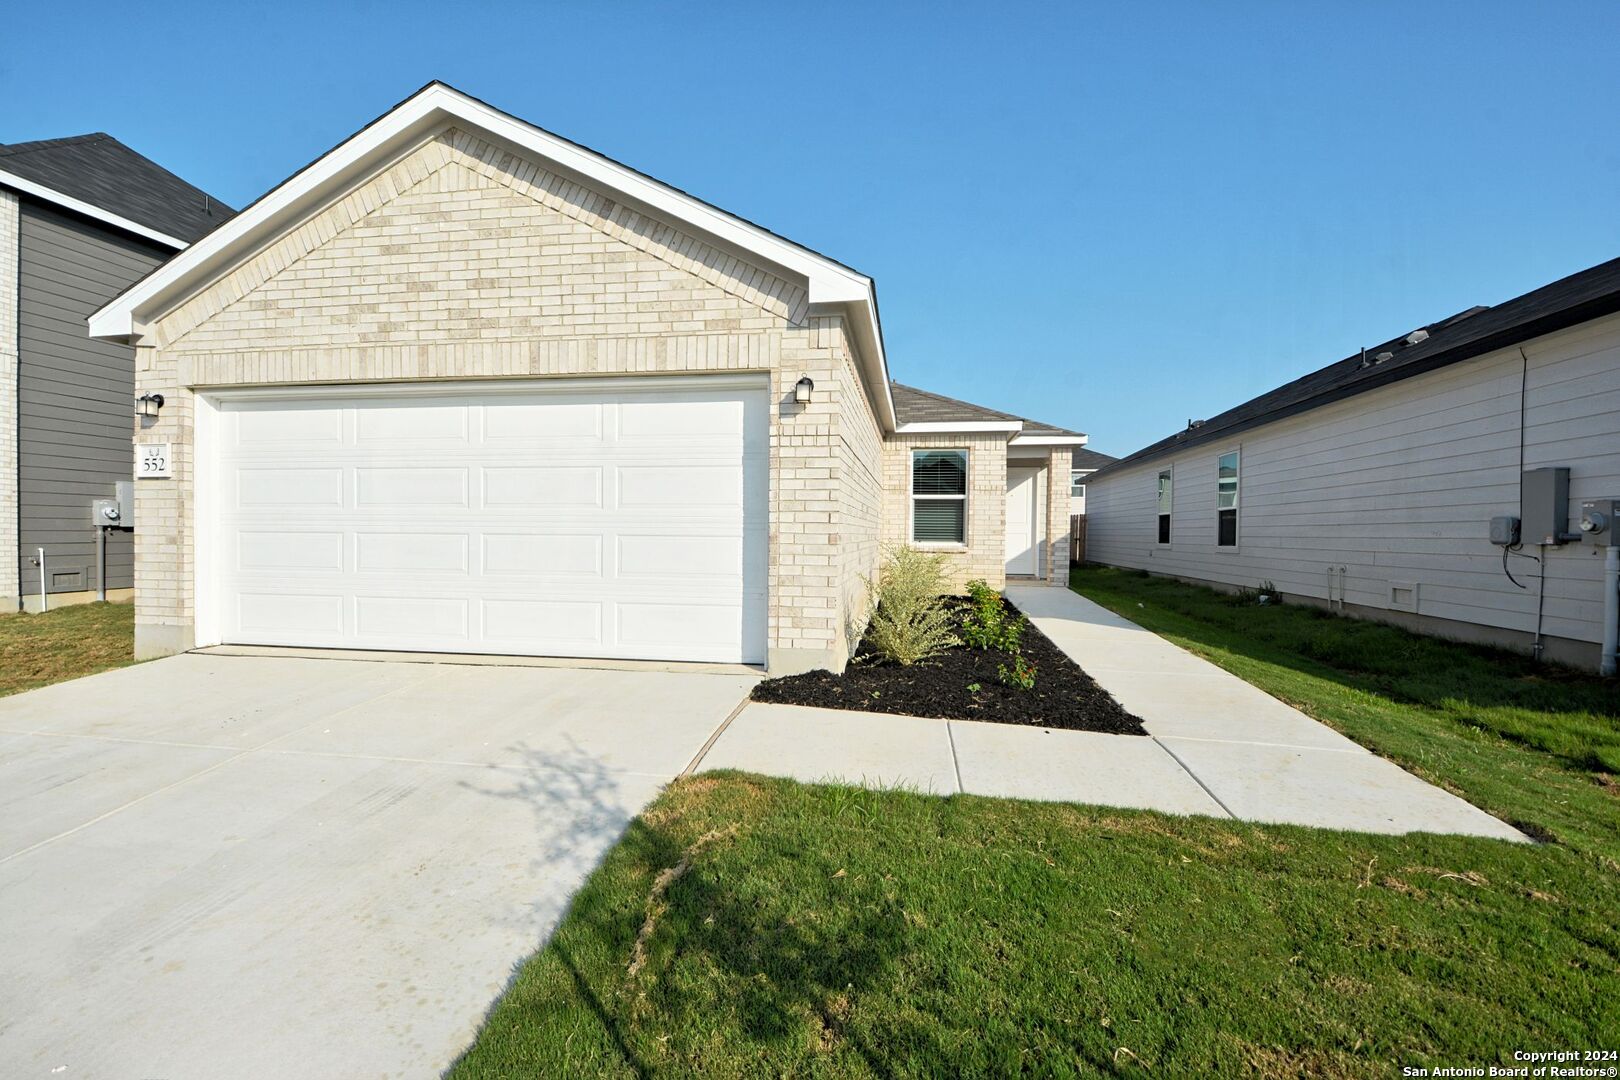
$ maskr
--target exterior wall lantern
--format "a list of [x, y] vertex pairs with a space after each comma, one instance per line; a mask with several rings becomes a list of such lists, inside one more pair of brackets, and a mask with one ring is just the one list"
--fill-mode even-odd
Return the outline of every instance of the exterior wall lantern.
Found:
[[794, 392], [794, 401], [801, 406], [811, 402], [814, 388], [814, 381], [809, 376], [802, 376], [795, 385]]
[[156, 419], [165, 402], [163, 394], [147, 393], [139, 397], [136, 401], [136, 416], [146, 419]]

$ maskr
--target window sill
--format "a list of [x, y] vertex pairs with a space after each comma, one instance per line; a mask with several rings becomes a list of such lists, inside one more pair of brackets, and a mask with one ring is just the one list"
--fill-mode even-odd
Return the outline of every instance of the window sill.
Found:
[[968, 545], [964, 542], [932, 542], [912, 541], [912, 546], [922, 550], [939, 551], [968, 551]]

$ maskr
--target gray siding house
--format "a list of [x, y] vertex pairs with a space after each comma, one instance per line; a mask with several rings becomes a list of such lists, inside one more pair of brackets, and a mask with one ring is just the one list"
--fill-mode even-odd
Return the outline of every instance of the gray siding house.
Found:
[[1606, 625], [1612, 638], [1616, 606], [1606, 566], [1616, 530], [1583, 531], [1583, 513], [1597, 500], [1620, 498], [1620, 260], [1612, 260], [1493, 307], [1476, 307], [1378, 344], [1200, 422], [1088, 476], [1088, 560], [1229, 588], [1272, 584], [1287, 598], [1462, 640], [1501, 645], [1581, 666], [1599, 666]]
[[[91, 502], [114, 495], [114, 483], [132, 477], [134, 359], [131, 347], [88, 337], [86, 317], [234, 212], [228, 207], [105, 134], [0, 145], [0, 611], [39, 610], [45, 593], [52, 605], [94, 599], [99, 587]], [[121, 529], [107, 533], [107, 581], [109, 598], [126, 599], [132, 586], [132, 535]]]

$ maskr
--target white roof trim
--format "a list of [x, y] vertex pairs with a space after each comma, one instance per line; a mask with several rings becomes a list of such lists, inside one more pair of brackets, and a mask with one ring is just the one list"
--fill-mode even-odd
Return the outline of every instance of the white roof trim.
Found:
[[859, 323], [857, 336], [875, 356], [876, 397], [883, 423], [892, 430], [895, 420], [872, 279], [602, 156], [491, 107], [438, 82], [429, 85], [292, 177], [95, 313], [88, 319], [91, 337], [127, 340], [156, 315], [161, 315], [239, 263], [348, 186], [387, 164], [391, 154], [446, 123], [456, 121], [534, 154], [599, 185], [640, 202], [657, 213], [754, 254], [807, 280], [810, 303], [846, 304]]
[[0, 169], [0, 186], [9, 187], [31, 196], [63, 207], [77, 213], [179, 250], [188, 247], [187, 242], [143, 225], [94, 205], [64, 194], [53, 189]]
[[1023, 423], [1016, 421], [986, 421], [984, 422], [918, 422], [899, 425], [895, 430], [897, 434], [970, 433], [1005, 432], [1010, 433], [1021, 431]]
[[1013, 438], [1009, 444], [1013, 446], [1084, 446], [1088, 441], [1088, 435], [1067, 435], [1061, 436], [1039, 435], [1021, 435]]

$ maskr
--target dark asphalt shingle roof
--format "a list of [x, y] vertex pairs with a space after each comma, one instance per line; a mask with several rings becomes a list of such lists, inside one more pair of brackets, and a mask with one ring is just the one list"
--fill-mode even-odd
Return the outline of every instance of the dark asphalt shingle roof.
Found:
[[1493, 307], [1476, 306], [1421, 328], [1428, 338], [1408, 345], [1412, 331], [1352, 355], [1249, 400], [1121, 459], [1103, 473], [1141, 463], [1308, 411], [1396, 382], [1615, 312], [1620, 310], [1620, 258], [1571, 275]]
[[1071, 468], [1075, 470], [1098, 470], [1119, 460], [1113, 456], [1094, 451], [1084, 447], [1078, 447], [1073, 450]]
[[102, 132], [64, 138], [0, 145], [0, 169], [188, 243], [197, 240], [236, 214], [233, 209]]
[[1024, 425], [1021, 435], [1073, 436], [1079, 437], [1081, 433], [976, 405], [891, 381], [891, 391], [898, 423], [932, 423], [1018, 421]]

